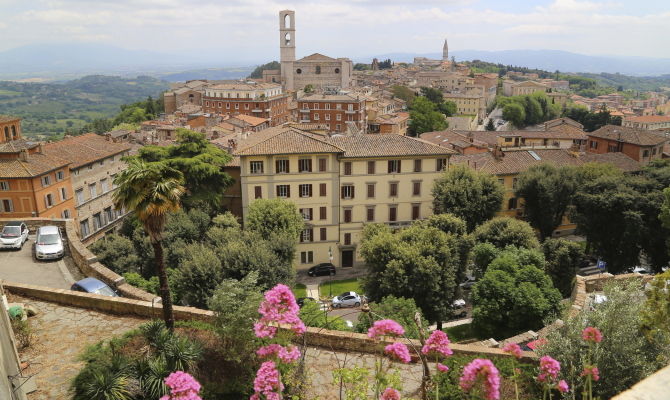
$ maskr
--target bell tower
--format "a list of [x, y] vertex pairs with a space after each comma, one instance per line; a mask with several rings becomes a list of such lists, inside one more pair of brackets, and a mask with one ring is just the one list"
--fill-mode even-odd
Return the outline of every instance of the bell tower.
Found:
[[442, 60], [445, 61], [449, 61], [447, 40], [446, 37], [444, 43], [443, 47], [443, 51]]
[[295, 11], [291, 10], [284, 10], [279, 12], [280, 38], [280, 53], [281, 75], [281, 80], [284, 85], [286, 90], [293, 90], [293, 64], [295, 60]]

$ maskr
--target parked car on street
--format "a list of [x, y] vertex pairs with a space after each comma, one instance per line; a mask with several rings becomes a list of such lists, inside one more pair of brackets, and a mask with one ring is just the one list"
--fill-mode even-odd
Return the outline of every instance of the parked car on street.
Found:
[[64, 248], [62, 236], [60, 230], [57, 226], [43, 226], [38, 229], [35, 241], [35, 256], [38, 260], [53, 259], [59, 259], [63, 257], [64, 253]]
[[634, 273], [646, 274], [650, 274], [650, 271], [645, 268], [641, 266], [636, 266], [628, 269], [629, 272]]
[[0, 248], [17, 249], [21, 249], [23, 245], [28, 239], [29, 230], [25, 223], [21, 221], [12, 221], [5, 225], [0, 233]]
[[72, 285], [71, 290], [76, 291], [88, 293], [97, 294], [113, 297], [119, 297], [118, 293], [112, 289], [105, 283], [95, 278], [89, 277], [81, 280], [77, 282]]
[[312, 277], [319, 276], [331, 276], [336, 274], [336, 270], [335, 266], [331, 263], [322, 263], [316, 265], [312, 267], [308, 270], [308, 275]]
[[351, 292], [346, 292], [338, 296], [335, 296], [332, 300], [332, 308], [351, 307], [358, 307], [362, 304], [362, 300], [360, 296], [356, 292], [350, 291]]
[[451, 307], [452, 315], [457, 318], [463, 318], [467, 316], [466, 303], [467, 302], [463, 299], [457, 299], [452, 303]]

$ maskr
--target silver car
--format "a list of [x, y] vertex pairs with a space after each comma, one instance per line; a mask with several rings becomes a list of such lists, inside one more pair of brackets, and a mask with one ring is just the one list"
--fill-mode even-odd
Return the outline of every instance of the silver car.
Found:
[[360, 296], [355, 292], [352, 291], [343, 293], [339, 296], [334, 297], [332, 300], [332, 308], [349, 307], [358, 307], [362, 304], [362, 300]]
[[28, 235], [29, 231], [25, 223], [18, 221], [12, 221], [5, 225], [0, 233], [0, 248], [21, 249], [23, 245], [28, 239]]
[[60, 230], [57, 226], [46, 226], [38, 228], [35, 243], [35, 256], [38, 260], [55, 259], [59, 259], [63, 257], [64, 253], [64, 247], [62, 237]]

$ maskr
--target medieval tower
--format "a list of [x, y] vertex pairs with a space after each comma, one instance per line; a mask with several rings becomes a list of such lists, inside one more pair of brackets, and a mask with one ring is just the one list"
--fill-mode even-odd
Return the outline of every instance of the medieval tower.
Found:
[[280, 38], [280, 53], [281, 75], [281, 81], [285, 86], [287, 88], [293, 88], [293, 64], [295, 61], [295, 12], [292, 10], [284, 10], [279, 12]]
[[448, 50], [448, 45], [446, 37], [444, 43], [443, 47], [443, 51], [442, 60], [445, 61], [449, 61]]

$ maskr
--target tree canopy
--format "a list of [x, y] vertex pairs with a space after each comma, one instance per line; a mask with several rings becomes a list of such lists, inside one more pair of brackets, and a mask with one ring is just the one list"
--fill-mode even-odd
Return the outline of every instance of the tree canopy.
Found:
[[532, 228], [527, 222], [508, 217], [497, 217], [487, 221], [477, 227], [473, 234], [475, 239], [478, 243], [488, 242], [501, 250], [509, 246], [532, 249], [540, 247], [535, 233]]
[[436, 105], [425, 97], [420, 96], [413, 99], [410, 109], [410, 123], [408, 129], [408, 134], [412, 136], [417, 136], [422, 133], [446, 129], [448, 125], [444, 114], [438, 110]]

